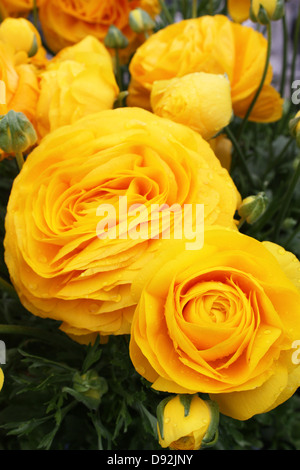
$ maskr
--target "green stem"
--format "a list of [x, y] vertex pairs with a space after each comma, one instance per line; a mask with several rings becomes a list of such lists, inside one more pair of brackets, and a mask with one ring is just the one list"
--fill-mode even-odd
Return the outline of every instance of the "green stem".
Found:
[[197, 2], [198, 4], [197, 0], [193, 0], [192, 7], [192, 18], [196, 18], [197, 16], [197, 5], [198, 7]]
[[16, 152], [16, 159], [19, 170], [20, 171], [22, 170], [24, 163], [24, 158], [22, 152]]
[[274, 160], [270, 162], [264, 175], [264, 179], [265, 178], [270, 170], [276, 167], [280, 164], [284, 157], [286, 153], [286, 152], [292, 143], [296, 141], [295, 140], [294, 137], [290, 137], [283, 149], [278, 156]]
[[280, 89], [280, 95], [284, 97], [286, 79], [287, 61], [287, 57], [288, 37], [288, 32], [287, 28], [286, 15], [284, 15], [282, 19], [283, 35], [283, 41], [282, 62], [281, 80]]
[[120, 92], [122, 91], [122, 83], [121, 70], [119, 54], [119, 51], [116, 47], [115, 52], [115, 61], [116, 73], [116, 77]]
[[0, 335], [12, 334], [15, 335], [25, 336], [38, 339], [46, 343], [58, 344], [60, 346], [65, 347], [71, 343], [77, 347], [78, 345], [80, 348], [80, 345], [71, 341], [67, 335], [61, 335], [53, 333], [52, 331], [50, 335], [48, 331], [37, 328], [20, 325], [4, 324], [0, 324]]
[[34, 25], [38, 30], [38, 13], [37, 4], [37, 0], [33, 0], [33, 21]]
[[2, 278], [1, 276], [0, 279], [0, 289], [4, 290], [15, 297], [18, 297], [16, 292], [13, 286]]
[[298, 14], [296, 24], [294, 39], [293, 56], [292, 60], [291, 71], [290, 86], [292, 89], [292, 85], [294, 81], [295, 76], [296, 64], [298, 52], [298, 46], [300, 30], [300, 5], [299, 7]]
[[268, 41], [266, 59], [262, 77], [260, 83], [260, 84], [250, 105], [244, 118], [238, 135], [238, 138], [240, 138], [245, 129], [248, 122], [249, 117], [257, 101], [263, 87], [267, 74], [269, 66], [271, 53], [272, 37], [272, 29], [270, 21], [267, 25], [267, 31]]
[[256, 185], [247, 165], [247, 163], [245, 157], [239, 144], [229, 127], [226, 127], [224, 130], [231, 141], [241, 164], [244, 169], [245, 172], [252, 187], [256, 187]]
[[164, 0], [159, 0], [160, 5], [162, 10], [163, 11], [168, 22], [171, 24], [173, 23], [173, 19], [166, 5]]
[[297, 168], [292, 177], [291, 181], [287, 190], [285, 194], [279, 214], [277, 219], [277, 223], [275, 228], [275, 232], [274, 239], [275, 243], [278, 241], [280, 230], [282, 226], [284, 220], [288, 212], [295, 188], [300, 178], [300, 163], [299, 161]]

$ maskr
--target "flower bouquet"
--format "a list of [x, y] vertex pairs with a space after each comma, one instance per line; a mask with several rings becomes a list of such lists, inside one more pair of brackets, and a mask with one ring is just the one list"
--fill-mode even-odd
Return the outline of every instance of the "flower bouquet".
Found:
[[[2, 0], [0, 6], [0, 218], [1, 222], [0, 291], [0, 449], [5, 450], [88, 450], [156, 452], [154, 463], [190, 463], [171, 453], [172, 462], [168, 462], [162, 451], [188, 451], [213, 450], [291, 450], [300, 448], [300, 364], [300, 125], [297, 62], [300, 33], [300, 8], [282, 0], [110, 0], [104, 1]], [[279, 62], [273, 67], [274, 45], [279, 38]], [[119, 463], [116, 452], [108, 463]]]

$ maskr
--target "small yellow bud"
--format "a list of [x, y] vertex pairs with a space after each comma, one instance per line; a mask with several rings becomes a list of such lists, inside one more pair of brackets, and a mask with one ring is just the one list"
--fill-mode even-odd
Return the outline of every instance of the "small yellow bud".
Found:
[[163, 400], [158, 406], [157, 410], [158, 428], [159, 443], [163, 449], [167, 447], [174, 450], [198, 450], [202, 447], [208, 446], [214, 444], [218, 435], [219, 411], [217, 404], [210, 401], [204, 401], [197, 395], [177, 395]]
[[230, 123], [233, 113], [232, 109], [231, 90], [228, 78], [224, 75], [196, 72], [180, 77], [176, 77], [169, 80], [154, 81], [151, 94], [151, 105], [154, 113], [160, 116], [188, 126], [200, 134], [205, 140], [209, 140], [215, 136], [225, 127]]
[[250, 196], [244, 199], [239, 207], [238, 212], [242, 220], [246, 220], [248, 224], [252, 224], [258, 220], [262, 215], [265, 211], [268, 203], [268, 199], [264, 193], [258, 193], [260, 194]]
[[105, 37], [104, 42], [105, 46], [112, 49], [123, 49], [127, 47], [129, 43], [128, 38], [127, 40], [126, 36], [121, 32], [122, 31], [113, 25], [111, 25]]
[[0, 26], [0, 40], [6, 44], [10, 44], [10, 46], [14, 48], [15, 52], [23, 51], [30, 57], [34, 56], [37, 52], [41, 44], [40, 36], [38, 32], [31, 22], [23, 18], [13, 18], [9, 17], [2, 22]]
[[28, 119], [23, 113], [11, 110], [5, 115], [0, 117], [0, 149], [9, 154], [16, 154], [24, 152], [36, 143], [37, 137], [34, 127]]
[[290, 120], [289, 125], [289, 129], [292, 136], [296, 138], [296, 142], [299, 148], [300, 146], [300, 110], [295, 116], [294, 118]]
[[266, 24], [270, 21], [275, 21], [280, 19], [284, 16], [285, 12], [285, 0], [252, 0], [250, 12], [250, 16], [252, 21], [261, 23], [262, 24]]
[[129, 15], [129, 24], [132, 30], [137, 33], [143, 33], [153, 29], [155, 25], [155, 23], [150, 16], [146, 11], [140, 8], [135, 8], [137, 9], [132, 10]]

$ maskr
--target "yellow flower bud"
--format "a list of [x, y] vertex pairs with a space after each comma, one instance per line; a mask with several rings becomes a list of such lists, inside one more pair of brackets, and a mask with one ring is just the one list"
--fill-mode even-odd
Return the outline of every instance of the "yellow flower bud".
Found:
[[153, 29], [155, 25], [155, 23], [148, 13], [144, 10], [140, 8], [135, 8], [137, 9], [132, 10], [129, 15], [129, 24], [132, 30], [137, 33], [141, 33], [146, 32]]
[[176, 77], [169, 80], [163, 80], [154, 82], [151, 94], [151, 105], [154, 113], [160, 116], [188, 126], [199, 133], [203, 138], [207, 140], [212, 138], [231, 122], [232, 114], [232, 107], [230, 83], [225, 75], [212, 74], [201, 72], [197, 72], [178, 78]]
[[262, 24], [267, 24], [270, 20], [275, 21], [280, 19], [284, 16], [285, 12], [285, 0], [252, 0], [250, 12], [250, 17], [254, 22], [258, 22]]
[[262, 215], [265, 211], [268, 203], [268, 199], [265, 194], [261, 192], [260, 194], [250, 196], [244, 199], [238, 209], [238, 213], [242, 220], [246, 220], [248, 224], [252, 224], [258, 220]]
[[0, 147], [5, 153], [12, 154], [22, 153], [36, 143], [37, 137], [35, 130], [31, 123], [23, 113], [11, 110], [5, 115], [0, 117]]
[[169, 448], [175, 450], [198, 450], [202, 447], [214, 444], [218, 434], [219, 412], [217, 404], [210, 401], [204, 401], [197, 395], [175, 395], [177, 396], [167, 398], [160, 403], [157, 410], [159, 443], [164, 448]]
[[111, 25], [105, 37], [104, 42], [105, 46], [112, 49], [123, 49], [127, 47], [129, 43], [128, 39], [126, 37], [122, 32], [122, 31], [113, 25]]
[[38, 32], [31, 22], [23, 18], [13, 18], [9, 17], [2, 22], [0, 26], [0, 40], [6, 44], [10, 44], [14, 48], [15, 52], [23, 51], [30, 57], [34, 56], [37, 52], [39, 47], [41, 46], [41, 42], [40, 37]]
[[300, 146], [300, 110], [295, 116], [294, 118], [290, 120], [289, 125], [289, 129], [292, 136], [296, 138], [296, 141], [299, 148]]

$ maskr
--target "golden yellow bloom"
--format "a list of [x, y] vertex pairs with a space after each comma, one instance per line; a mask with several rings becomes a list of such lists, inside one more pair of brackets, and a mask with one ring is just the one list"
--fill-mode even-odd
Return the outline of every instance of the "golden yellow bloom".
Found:
[[256, 414], [267, 412], [288, 399], [298, 387], [300, 382], [300, 366], [293, 360], [294, 342], [300, 338], [300, 264], [296, 257], [277, 245], [269, 242], [260, 242], [237, 231], [215, 227], [206, 227], [204, 248], [196, 252], [187, 251], [182, 241], [175, 240], [172, 247], [170, 243], [161, 246], [160, 256], [148, 264], [133, 284], [132, 290], [138, 302], [132, 325], [130, 348], [130, 355], [137, 372], [151, 382], [154, 389], [170, 393], [209, 393], [211, 398], [219, 404], [220, 412], [238, 420], [245, 420]]
[[6, 100], [6, 104], [0, 105], [0, 114], [4, 115], [10, 110], [24, 113], [33, 124], [35, 123], [36, 106], [39, 93], [36, 71], [33, 65], [26, 63], [15, 63], [16, 57], [13, 47], [0, 41], [0, 79], [5, 83]]
[[0, 390], [2, 389], [4, 381], [4, 375], [2, 370], [0, 367]]
[[3, 7], [7, 13], [7, 16], [13, 16], [11, 17], [27, 15], [32, 9], [33, 7], [33, 0], [1, 0], [1, 5], [2, 3]]
[[[196, 395], [189, 397], [177, 395], [168, 400], [163, 409], [161, 419], [158, 426], [159, 444], [164, 448], [169, 448], [173, 450], [200, 450], [203, 440], [211, 423], [212, 415], [208, 400], [206, 402]], [[187, 410], [183, 400], [189, 401]]]
[[210, 139], [216, 135], [220, 130], [228, 125], [232, 117], [232, 109], [230, 84], [227, 78], [223, 75], [210, 74], [201, 72], [186, 75], [182, 77], [168, 80], [154, 81], [151, 93], [151, 104], [153, 112], [158, 115], [186, 125], [199, 133], [206, 140]]
[[[87, 116], [69, 126], [65, 126], [48, 134], [27, 158], [22, 170], [15, 180], [9, 200], [6, 219], [5, 258], [12, 281], [24, 306], [35, 315], [52, 318], [63, 322], [62, 329], [79, 340], [89, 339], [98, 332], [106, 335], [128, 333], [136, 303], [132, 296], [131, 287], [134, 278], [139, 275], [139, 271], [157, 251], [162, 237], [134, 237], [133, 233], [141, 223], [132, 215], [128, 215], [128, 227], [124, 227], [119, 197], [127, 197], [125, 210], [135, 204], [143, 204], [149, 211], [153, 204], [164, 205], [204, 204], [205, 225], [216, 223], [226, 226], [235, 226], [233, 219], [240, 197], [228, 173], [220, 164], [207, 142], [187, 127], [156, 116], [140, 108], [118, 108]], [[118, 231], [115, 236], [109, 237], [105, 228]], [[107, 216], [101, 212], [110, 209]], [[145, 219], [151, 220], [151, 212]]]
[[[127, 102], [129, 106], [138, 106], [151, 110], [150, 97], [154, 82], [183, 76], [191, 73], [200, 72], [219, 74], [226, 74], [230, 82], [233, 110], [236, 116], [244, 117], [259, 87], [265, 64], [267, 49], [267, 42], [263, 35], [251, 28], [233, 22], [223, 15], [203, 16], [199, 18], [181, 21], [166, 27], [154, 34], [142, 45], [137, 50], [130, 64], [131, 80]], [[272, 122], [281, 118], [283, 101], [278, 92], [271, 86], [272, 74], [272, 69], [270, 65], [262, 91], [250, 116], [250, 120], [260, 122]]]
[[227, 0], [227, 6], [229, 14], [234, 21], [238, 23], [241, 23], [249, 19], [251, 3], [251, 0]]
[[88, 35], [93, 35], [103, 42], [110, 25], [113, 25], [120, 29], [127, 38], [131, 44], [137, 39], [137, 35], [133, 32], [129, 26], [129, 15], [130, 11], [138, 7], [145, 9], [153, 18], [159, 10], [159, 5], [158, 0], [109, 0], [105, 1], [91, 0], [88, 3], [81, 0], [69, 1], [71, 0], [40, 0], [39, 7], [39, 15], [44, 35], [49, 48], [54, 52], [57, 52], [63, 48], [69, 46], [78, 42]]
[[111, 109], [119, 93], [119, 89], [115, 78], [111, 56], [103, 44], [90, 35], [77, 44], [64, 49], [54, 57], [44, 71], [40, 75], [40, 94], [37, 107], [37, 131], [40, 138], [55, 129], [64, 125], [73, 123], [80, 118], [91, 113], [107, 109]]

